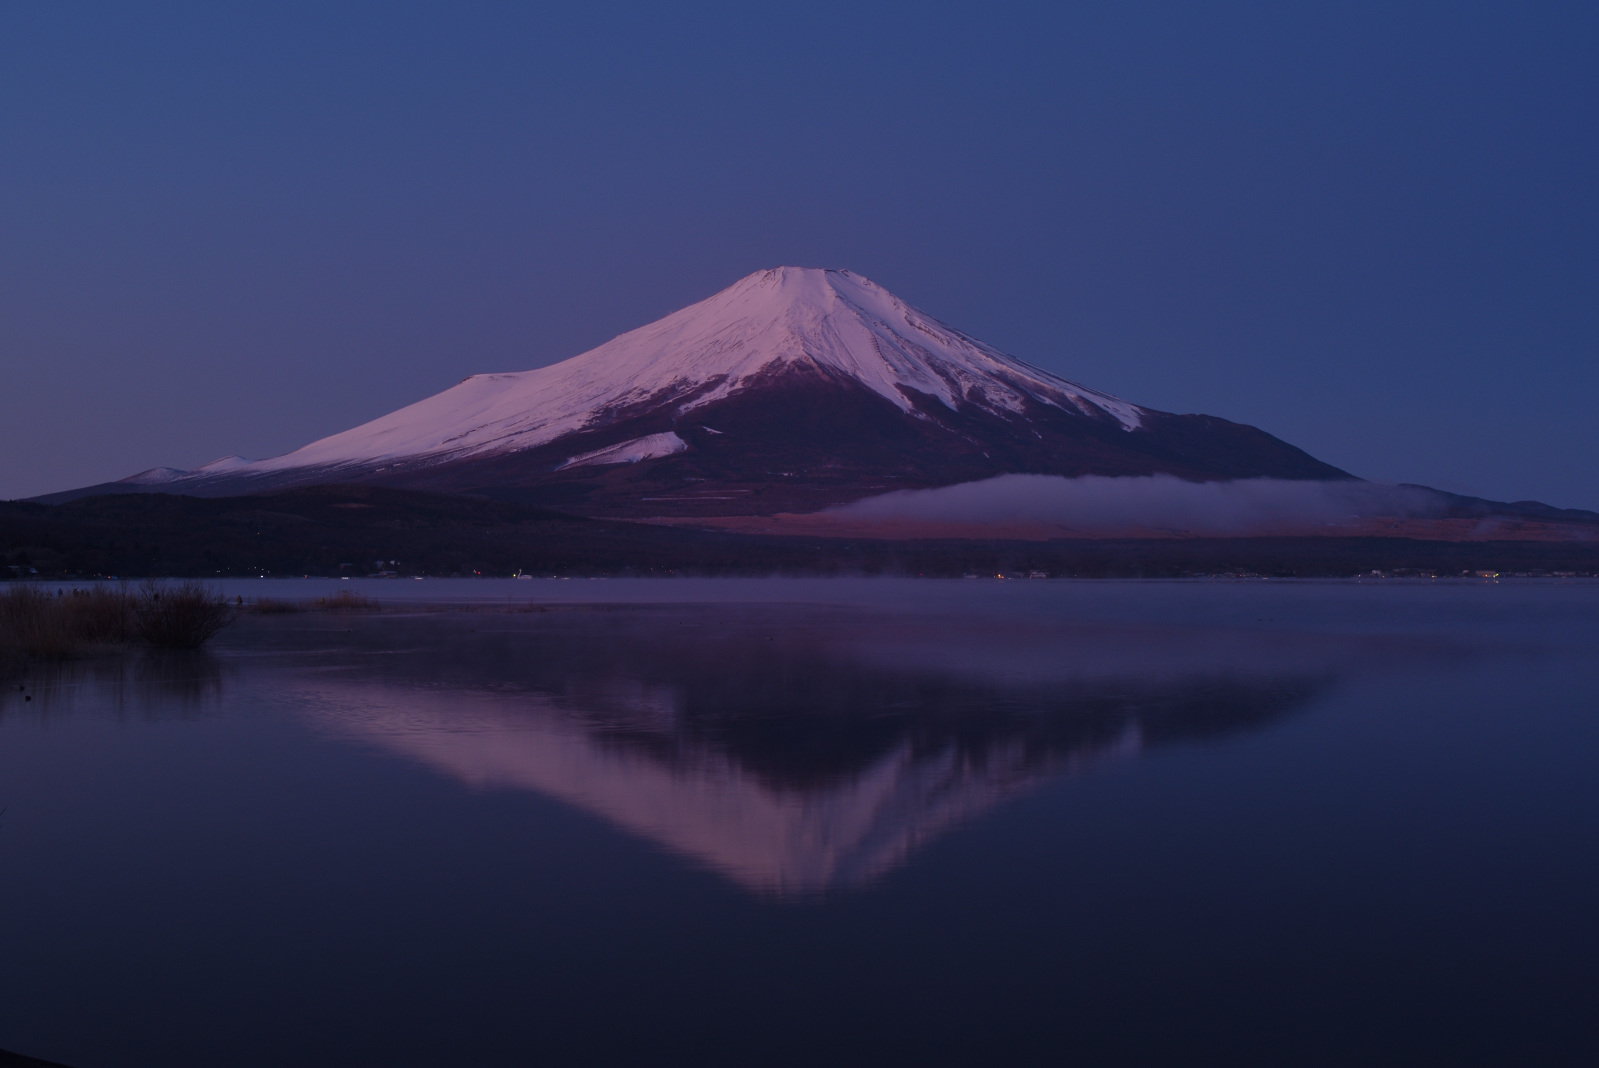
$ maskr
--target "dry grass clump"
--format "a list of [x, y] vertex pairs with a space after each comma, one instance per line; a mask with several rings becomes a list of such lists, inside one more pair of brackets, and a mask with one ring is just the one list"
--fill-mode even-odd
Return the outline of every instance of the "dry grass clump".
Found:
[[262, 598], [247, 606], [241, 596], [230, 603], [220, 591], [196, 581], [168, 584], [147, 581], [135, 592], [124, 586], [101, 585], [90, 588], [52, 591], [36, 583], [17, 583], [0, 589], [0, 668], [32, 660], [55, 660], [81, 655], [96, 646], [120, 645], [137, 639], [164, 648], [198, 648], [246, 611], [268, 615], [316, 611], [377, 610], [379, 602], [348, 588], [309, 601]]
[[151, 644], [166, 648], [198, 648], [235, 619], [235, 610], [218, 591], [200, 582], [188, 581], [171, 586], [163, 586], [147, 581], [137, 597], [132, 618], [133, 632]]
[[149, 582], [135, 593], [122, 586], [50, 591], [36, 584], [15, 584], [0, 592], [0, 663], [67, 658], [84, 653], [97, 646], [119, 645], [137, 638], [162, 647], [197, 648], [233, 620], [235, 613], [219, 593], [200, 583], [188, 582], [168, 587]]
[[118, 644], [128, 640], [131, 614], [136, 599], [124, 588], [95, 587], [84, 590], [72, 590], [58, 600], [76, 632], [83, 641], [98, 644]]
[[297, 613], [320, 610], [375, 610], [380, 606], [376, 600], [349, 589], [340, 589], [336, 593], [317, 598], [313, 601], [295, 601], [260, 598], [250, 607], [255, 613], [271, 615]]
[[97, 587], [85, 590], [58, 591], [54, 597], [45, 589], [32, 585], [14, 585], [0, 595], [0, 659], [15, 660], [23, 658], [54, 659], [75, 655], [87, 646], [123, 643], [128, 639], [136, 598], [124, 588]]
[[54, 610], [53, 600], [42, 590], [27, 585], [10, 589], [0, 600], [0, 649], [8, 662], [28, 657], [51, 658], [67, 654], [74, 644], [63, 613]]
[[340, 589], [336, 593], [316, 599], [316, 608], [338, 610], [372, 610], [378, 608], [378, 601], [350, 589]]

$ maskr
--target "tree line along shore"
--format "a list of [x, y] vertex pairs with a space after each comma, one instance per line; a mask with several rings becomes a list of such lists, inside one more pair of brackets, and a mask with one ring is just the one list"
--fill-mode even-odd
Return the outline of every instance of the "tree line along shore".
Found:
[[1219, 537], [1027, 541], [964, 539], [893, 540], [738, 533], [579, 516], [512, 502], [361, 486], [323, 486], [259, 496], [209, 499], [156, 494], [132, 494], [86, 498], [61, 505], [0, 502], [0, 577], [39, 577], [56, 581], [105, 577], [358, 576], [381, 572], [444, 577], [482, 575], [815, 575], [882, 574], [948, 576], [1041, 572], [1056, 577], [1164, 577], [1232, 573], [1293, 577], [1330, 577], [1402, 572], [1454, 575], [1485, 570], [1506, 573], [1599, 574], [1599, 527], [1593, 541], [1432, 541], [1401, 537]]

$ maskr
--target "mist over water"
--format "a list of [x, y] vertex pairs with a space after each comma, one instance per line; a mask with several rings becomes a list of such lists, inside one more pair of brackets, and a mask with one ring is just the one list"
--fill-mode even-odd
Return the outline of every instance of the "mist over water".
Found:
[[1197, 483], [1164, 474], [1130, 477], [1081, 476], [1074, 479], [1048, 475], [1008, 474], [985, 480], [932, 489], [897, 491], [834, 508], [830, 513], [854, 519], [975, 523], [1042, 522], [1087, 529], [1157, 528], [1221, 534], [1346, 521], [1353, 517], [1436, 518], [1445, 514], [1448, 500], [1441, 494], [1417, 486], [1396, 486], [1360, 481], [1308, 481], [1257, 479]]

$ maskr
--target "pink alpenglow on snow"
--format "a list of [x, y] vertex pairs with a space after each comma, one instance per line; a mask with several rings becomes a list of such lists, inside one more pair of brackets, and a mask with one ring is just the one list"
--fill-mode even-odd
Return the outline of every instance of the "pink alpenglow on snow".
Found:
[[532, 371], [475, 375], [446, 391], [368, 423], [250, 467], [259, 472], [430, 456], [459, 456], [533, 448], [590, 425], [596, 416], [663, 396], [684, 395], [680, 415], [731, 395], [757, 378], [790, 367], [817, 367], [860, 382], [904, 411], [912, 409], [903, 387], [934, 396], [953, 409], [958, 400], [972, 400], [994, 409], [1020, 411], [1025, 400], [1106, 412], [1129, 430], [1140, 424], [1140, 408], [1059, 378], [991, 348], [914, 309], [874, 283], [850, 272], [783, 267], [755, 273], [712, 297], [565, 361]]
[[1350, 476], [1259, 430], [1208, 416], [1176, 415], [1145, 408], [1065, 379], [995, 349], [924, 313], [870, 280], [848, 271], [782, 267], [751, 274], [713, 296], [564, 361], [535, 370], [475, 375], [434, 396], [283, 455], [253, 462], [233, 456], [167, 479], [148, 472], [110, 490], [224, 496], [319, 484], [361, 482], [440, 492], [481, 494], [603, 515], [693, 514], [712, 501], [732, 501], [743, 514], [809, 511], [893, 490], [951, 485], [1006, 474], [1141, 476], [1164, 474], [1191, 481], [1247, 478], [1346, 479]]

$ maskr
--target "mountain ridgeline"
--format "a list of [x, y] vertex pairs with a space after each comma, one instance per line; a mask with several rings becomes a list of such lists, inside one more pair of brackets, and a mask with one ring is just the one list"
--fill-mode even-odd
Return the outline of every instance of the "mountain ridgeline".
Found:
[[561, 363], [527, 372], [476, 375], [437, 395], [277, 458], [254, 462], [233, 456], [190, 472], [161, 467], [118, 482], [37, 498], [47, 504], [103, 493], [170, 493], [202, 497], [236, 496], [333, 483], [369, 485], [482, 497], [582, 514], [622, 517], [744, 515], [811, 511], [888, 491], [949, 485], [1010, 473], [1105, 476], [1167, 474], [1192, 481], [1256, 478], [1331, 480], [1353, 477], [1258, 429], [1205, 415], [1175, 415], [1134, 405], [1028, 365], [929, 317], [863, 277], [844, 271], [784, 267], [752, 274], [714, 296]]

